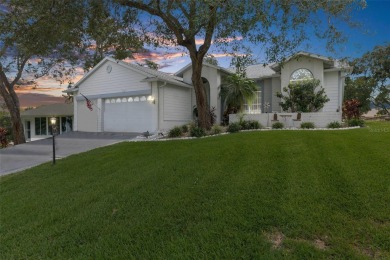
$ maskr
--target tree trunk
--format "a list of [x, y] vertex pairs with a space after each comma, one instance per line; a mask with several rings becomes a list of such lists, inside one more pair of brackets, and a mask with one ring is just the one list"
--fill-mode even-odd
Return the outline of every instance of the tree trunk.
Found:
[[19, 144], [27, 142], [26, 141], [24, 131], [24, 129], [20, 115], [20, 111], [19, 107], [16, 108], [14, 107], [10, 108], [8, 108], [10, 112], [10, 115], [12, 124], [13, 136], [13, 140], [15, 145]]
[[202, 69], [202, 60], [204, 59], [198, 60], [200, 59], [191, 59], [192, 61], [192, 76], [191, 78], [195, 92], [196, 97], [196, 101], [198, 113], [198, 119], [199, 127], [206, 129], [210, 129], [211, 127], [209, 108], [206, 99], [206, 94], [201, 75]]
[[24, 130], [20, 115], [20, 106], [18, 97], [15, 92], [13, 88], [13, 84], [10, 84], [4, 73], [1, 69], [0, 78], [0, 93], [4, 100], [6, 104], [8, 110], [10, 114], [12, 125], [13, 141], [15, 145], [27, 142], [26, 141], [24, 133]]

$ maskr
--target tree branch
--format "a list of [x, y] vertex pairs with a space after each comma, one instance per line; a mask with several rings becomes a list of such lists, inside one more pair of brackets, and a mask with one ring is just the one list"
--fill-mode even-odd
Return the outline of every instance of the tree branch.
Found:
[[18, 82], [22, 75], [24, 68], [24, 67], [26, 63], [29, 59], [30, 58], [24, 58], [20, 64], [18, 64], [18, 72], [14, 80], [9, 84], [9, 88], [13, 88], [16, 83]]
[[216, 17], [216, 13], [217, 7], [215, 6], [210, 6], [209, 8], [210, 12], [208, 24], [207, 25], [205, 38], [204, 43], [199, 49], [199, 56], [203, 57], [206, 54], [210, 47], [213, 34], [215, 29]]
[[177, 43], [180, 45], [185, 46], [186, 42], [183, 38], [183, 34], [184, 30], [179, 21], [173, 16], [170, 13], [166, 14], [160, 9], [159, 1], [156, 3], [158, 4], [157, 8], [155, 8], [151, 7], [151, 4], [147, 5], [139, 2], [131, 1], [121, 0], [118, 2], [122, 5], [139, 9], [148, 12], [148, 13], [159, 17], [166, 23], [168, 27], [175, 35], [177, 39]]

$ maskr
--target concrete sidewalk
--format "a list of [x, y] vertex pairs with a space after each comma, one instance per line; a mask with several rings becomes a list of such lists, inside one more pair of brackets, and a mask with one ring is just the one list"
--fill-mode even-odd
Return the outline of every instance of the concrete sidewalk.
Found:
[[[48, 138], [27, 143], [3, 149], [0, 149], [0, 176], [23, 170], [52, 160], [52, 138]], [[72, 132], [56, 136], [56, 158], [63, 158], [73, 154], [80, 153], [126, 140], [131, 140], [141, 134], [137, 133], [106, 133]]]

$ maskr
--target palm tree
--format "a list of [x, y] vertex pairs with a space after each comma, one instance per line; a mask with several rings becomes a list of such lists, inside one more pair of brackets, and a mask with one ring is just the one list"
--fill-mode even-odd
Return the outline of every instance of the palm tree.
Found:
[[254, 99], [256, 95], [257, 87], [254, 81], [245, 77], [240, 74], [232, 74], [226, 78], [225, 82], [221, 84], [220, 88], [220, 92], [219, 94], [223, 101], [224, 106], [228, 112], [238, 112], [242, 110], [245, 103], [250, 103]]

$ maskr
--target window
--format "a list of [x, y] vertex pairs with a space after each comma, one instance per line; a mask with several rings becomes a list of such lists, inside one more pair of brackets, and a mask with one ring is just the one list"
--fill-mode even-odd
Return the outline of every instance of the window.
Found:
[[47, 121], [46, 117], [37, 117], [39, 118], [35, 118], [35, 134], [38, 135], [47, 135]]
[[290, 78], [290, 82], [294, 82], [304, 80], [310, 80], [314, 78], [312, 73], [307, 69], [301, 68], [296, 70], [292, 73]]
[[61, 117], [61, 132], [63, 133], [72, 131], [72, 117], [70, 116], [66, 116], [68, 117]]
[[256, 114], [261, 113], [261, 91], [256, 91], [256, 95], [251, 104], [244, 104], [244, 107], [245, 113], [252, 114]]

